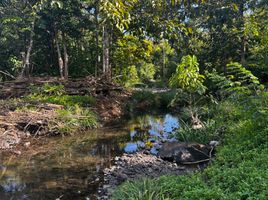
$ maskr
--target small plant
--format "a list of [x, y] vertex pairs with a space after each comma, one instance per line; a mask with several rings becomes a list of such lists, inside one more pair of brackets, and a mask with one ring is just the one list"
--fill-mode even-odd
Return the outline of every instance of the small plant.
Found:
[[155, 72], [155, 68], [154, 64], [150, 63], [142, 63], [140, 67], [140, 77], [142, 80], [147, 82], [154, 79]]
[[138, 185], [130, 182], [128, 182], [119, 188], [119, 191], [112, 196], [112, 199], [115, 200], [129, 199], [134, 200], [170, 200], [170, 198], [168, 198], [167, 193], [166, 195], [160, 185], [154, 184], [154, 180], [143, 179], [145, 180], [141, 180]]
[[171, 77], [170, 82], [170, 86], [172, 87], [179, 88], [186, 92], [190, 94], [195, 93], [203, 94], [205, 92], [206, 88], [203, 84], [204, 80], [205, 77], [199, 73], [199, 64], [197, 60], [196, 56], [191, 56], [190, 55], [182, 57], [181, 62], [177, 67], [175, 74]]
[[183, 100], [187, 102], [188, 111], [190, 111], [188, 113], [191, 118], [191, 122], [193, 126], [202, 128], [203, 125], [201, 121], [198, 116], [198, 112], [195, 112], [195, 108], [197, 104], [203, 96], [206, 90], [206, 88], [203, 84], [204, 80], [205, 77], [199, 73], [199, 64], [197, 60], [196, 56], [191, 56], [190, 55], [182, 57], [181, 62], [177, 67], [176, 71], [171, 78], [169, 83], [171, 87], [174, 87], [179, 89], [174, 99], [172, 100], [171, 105], [174, 105], [176, 101], [181, 101], [182, 97], [184, 99]]

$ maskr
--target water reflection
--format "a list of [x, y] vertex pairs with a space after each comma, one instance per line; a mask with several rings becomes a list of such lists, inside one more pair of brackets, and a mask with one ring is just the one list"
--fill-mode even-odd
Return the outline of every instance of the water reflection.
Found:
[[145, 115], [137, 118], [129, 122], [130, 134], [131, 142], [127, 143], [124, 149], [125, 153], [132, 153], [137, 151], [146, 147], [145, 143], [148, 144], [149, 148], [151, 154], [156, 155], [160, 147], [162, 142], [169, 141], [175, 141], [176, 139], [173, 131], [179, 127], [179, 119], [169, 114], [162, 116], [157, 116]]
[[98, 186], [102, 181], [102, 169], [111, 165], [111, 159], [121, 152], [121, 142], [129, 139], [126, 131], [111, 131], [103, 129], [89, 134], [80, 134], [73, 137], [68, 137], [55, 139], [51, 139], [47, 146], [42, 147], [45, 151], [36, 155], [27, 155], [12, 159], [3, 154], [0, 154], [0, 200], [8, 200], [12, 199], [17, 200], [23, 199], [36, 200], [46, 200], [60, 198], [61, 199], [94, 199]]
[[[155, 116], [145, 115], [131, 120], [120, 128], [114, 129], [103, 129], [92, 131], [86, 134], [78, 134], [71, 137], [46, 139], [48, 140], [47, 145], [41, 146], [37, 154], [32, 153], [13, 159], [4, 154], [0, 154], [0, 200], [54, 200], [58, 198], [62, 200], [77, 199], [95, 199], [99, 185], [103, 182], [102, 169], [111, 165], [112, 158], [122, 153], [124, 149], [132, 152], [145, 147], [147, 141], [161, 138], [164, 139], [172, 138], [172, 130], [178, 128], [179, 124], [177, 118], [170, 115], [160, 116]], [[157, 151], [157, 146], [153, 146], [150, 151], [154, 155]]]

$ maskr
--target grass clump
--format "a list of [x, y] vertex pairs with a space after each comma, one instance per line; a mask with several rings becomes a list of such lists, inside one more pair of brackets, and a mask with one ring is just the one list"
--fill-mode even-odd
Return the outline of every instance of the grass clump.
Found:
[[85, 130], [89, 128], [94, 128], [98, 126], [97, 119], [96, 115], [90, 110], [86, 108], [83, 108], [78, 105], [74, 105], [76, 106], [71, 107], [67, 108], [69, 109], [57, 110], [57, 114], [56, 121], [52, 123], [51, 127], [52, 126], [54, 126], [61, 133], [69, 133], [71, 134], [79, 130]]
[[[128, 182], [122, 185], [113, 192], [112, 199], [137, 199], [138, 190], [144, 193], [154, 193], [161, 194], [161, 198], [173, 199], [175, 200], [180, 199], [184, 200], [201, 199], [207, 200], [211, 199], [230, 200], [242, 200], [246, 199], [251, 200], [266, 200], [268, 196], [268, 137], [268, 93], [264, 92], [259, 95], [234, 98], [230, 98], [221, 103], [217, 106], [213, 106], [209, 114], [210, 120], [214, 120], [213, 127], [225, 127], [224, 134], [219, 137], [221, 145], [217, 149], [216, 159], [202, 172], [186, 176], [165, 176], [155, 179], [148, 179], [146, 187], [139, 181], [132, 183]], [[213, 136], [215, 129], [211, 128], [211, 130], [207, 129], [210, 133], [212, 137], [216, 137], [217, 133]], [[148, 190], [145, 188], [151, 188]]]

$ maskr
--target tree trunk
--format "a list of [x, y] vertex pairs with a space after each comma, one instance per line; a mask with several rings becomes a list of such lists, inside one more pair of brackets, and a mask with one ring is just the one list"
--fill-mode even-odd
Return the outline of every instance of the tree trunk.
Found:
[[58, 62], [60, 74], [60, 76], [63, 80], [64, 78], [64, 65], [62, 57], [60, 48], [58, 38], [58, 33], [56, 32], [55, 36], [55, 40], [56, 46], [58, 57]]
[[30, 59], [31, 53], [33, 46], [34, 29], [35, 25], [35, 21], [33, 21], [31, 26], [31, 30], [29, 40], [29, 46], [28, 44], [26, 55], [23, 56], [23, 67], [20, 77], [25, 77], [29, 78], [30, 74], [29, 71], [30, 73]]
[[96, 28], [95, 32], [96, 48], [95, 63], [95, 77], [99, 76], [98, 75], [98, 72], [100, 60], [99, 49], [99, 24], [98, 20], [99, 16], [99, 8], [98, 6], [100, 5], [96, 5], [95, 18]]
[[163, 59], [162, 63], [163, 61], [162, 66], [162, 80], [165, 80], [166, 72], [166, 64], [165, 60], [166, 60], [165, 50], [165, 46], [164, 45], [166, 44], [163, 43], [162, 56], [163, 56], [162, 60]]
[[246, 41], [245, 28], [244, 11], [245, 7], [244, 9], [245, 4], [244, 0], [242, 0], [242, 1], [239, 7], [239, 12], [241, 23], [242, 36], [241, 37], [241, 51], [240, 49], [241, 63], [243, 67], [246, 63], [246, 57], [245, 59], [246, 53]]
[[109, 36], [107, 25], [103, 25], [103, 39], [102, 37], [103, 43], [103, 74], [106, 79], [108, 80], [112, 79], [111, 78], [109, 67], [110, 69], [109, 64], [110, 64], [109, 61]]
[[66, 39], [64, 33], [63, 35], [63, 49], [64, 53], [63, 51], [64, 55], [64, 79], [66, 79], [67, 81], [69, 74], [69, 68], [68, 64], [69, 62], [69, 58], [66, 45]]

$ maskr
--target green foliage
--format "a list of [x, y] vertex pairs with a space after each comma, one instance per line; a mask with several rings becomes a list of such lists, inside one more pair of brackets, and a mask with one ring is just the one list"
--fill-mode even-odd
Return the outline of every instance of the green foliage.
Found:
[[225, 200], [234, 199], [254, 199], [263, 200], [267, 199], [268, 175], [268, 166], [267, 162], [268, 156], [268, 139], [267, 135], [268, 125], [268, 93], [264, 92], [257, 96], [233, 97], [222, 102], [217, 106], [213, 106], [209, 115], [211, 120], [213, 120], [212, 126], [219, 127], [225, 127], [225, 130], [220, 138], [220, 145], [217, 149], [216, 157], [210, 165], [202, 172], [186, 176], [166, 176], [155, 179], [146, 180], [149, 185], [143, 186], [141, 181], [131, 183], [127, 182], [114, 191], [112, 199], [130, 199], [136, 196], [138, 190], [145, 192], [147, 188], [157, 187], [161, 188], [160, 194], [165, 198], [186, 200], [195, 199], [221, 199]]
[[177, 66], [176, 73], [171, 77], [170, 82], [170, 86], [173, 87], [180, 88], [185, 91], [191, 93], [197, 92], [201, 94], [205, 92], [205, 87], [203, 86], [204, 76], [199, 73], [199, 64], [197, 60], [196, 56], [192, 56], [188, 55], [183, 57], [182, 56], [181, 63]]
[[[69, 58], [69, 76], [81, 77], [91, 74], [101, 75], [101, 69], [103, 53], [102, 44], [106, 37], [110, 41], [107, 50], [110, 50], [110, 62], [114, 78], [124, 85], [127, 79], [120, 80], [128, 71], [129, 67], [135, 65], [137, 69], [138, 75], [142, 74], [141, 81], [152, 78], [152, 73], [147, 78], [142, 71], [149, 72], [143, 69], [143, 63], [148, 63], [151, 72], [155, 71], [154, 78], [168, 80], [175, 69], [179, 59], [186, 55], [196, 55], [199, 59], [201, 71], [205, 68], [211, 71], [212, 69], [223, 70], [225, 64], [231, 60], [241, 60], [244, 67], [250, 68], [262, 81], [267, 81], [268, 67], [267, 63], [268, 57], [267, 44], [267, 22], [268, 16], [267, 2], [263, 0], [257, 1], [248, 0], [235, 2], [223, 1], [217, 3], [210, 3], [206, 1], [180, 1], [118, 0], [83, 1], [77, 0], [53, 0], [30, 1], [9, 0], [0, 3], [0, 70], [5, 73], [0, 73], [0, 80], [6, 80], [18, 75], [25, 63], [25, 59], [32, 35], [33, 39], [33, 47], [30, 53], [30, 71], [31, 75], [43, 76], [47, 75], [54, 76], [59, 75], [58, 64], [58, 56], [54, 40], [58, 39], [61, 52], [65, 46]], [[102, 33], [107, 29], [108, 35]]]
[[64, 87], [63, 85], [59, 85], [47, 84], [47, 83], [42, 86], [43, 87], [31, 86], [30, 89], [31, 94], [25, 97], [26, 100], [43, 102], [46, 103], [52, 103], [62, 105], [66, 107], [74, 106], [76, 105], [83, 106], [87, 107], [95, 103], [95, 98], [92, 96], [84, 95], [86, 96], [72, 95], [64, 95]]
[[140, 77], [142, 80], [147, 82], [154, 79], [155, 72], [155, 68], [154, 64], [150, 63], [142, 63], [140, 67]]
[[177, 130], [176, 135], [176, 136], [179, 141], [192, 142], [196, 142], [205, 144], [206, 143], [209, 141], [215, 140], [217, 141], [221, 139], [225, 131], [225, 126], [217, 124], [215, 120], [208, 119], [202, 123], [204, 124], [203, 128], [199, 129], [194, 129], [187, 123], [181, 120], [181, 126], [179, 130]]
[[243, 87], [243, 85], [246, 85], [254, 87], [259, 85], [260, 83], [257, 77], [254, 76], [250, 71], [246, 69], [240, 64], [236, 62], [232, 62], [228, 64], [227, 65], [227, 76], [231, 81], [236, 82], [234, 81], [239, 81]]
[[59, 85], [46, 83], [44, 85], [40, 87], [36, 86], [33, 85], [29, 87], [31, 93], [35, 95], [62, 95], [64, 92], [64, 86], [60, 84]]
[[50, 103], [62, 105], [67, 107], [70, 106], [78, 105], [83, 106], [89, 106], [95, 103], [95, 98], [91, 96], [87, 96], [69, 95], [62, 95], [58, 96], [54, 95], [50, 96], [42, 95], [33, 96], [35, 95], [26, 97], [27, 98], [30, 100], [34, 100], [47, 103]]
[[197, 112], [196, 111], [196, 106], [201, 103], [202, 98], [203, 99], [205, 91], [207, 89], [203, 84], [205, 77], [199, 73], [199, 64], [197, 60], [196, 56], [192, 56], [188, 55], [183, 57], [180, 64], [177, 66], [176, 73], [171, 77], [170, 82], [170, 86], [178, 88], [176, 95], [172, 101], [171, 100], [171, 105], [173, 106], [179, 102], [186, 102], [186, 104], [180, 104], [182, 105], [186, 105], [187, 107], [187, 113], [193, 124], [198, 123], [198, 125], [202, 125], [201, 120], [200, 120]]
[[133, 66], [128, 67], [127, 71], [126, 71], [124, 79], [126, 80], [125, 82], [125, 86], [128, 87], [129, 87], [135, 84], [139, 83], [139, 79], [137, 70], [135, 65], [131, 65]]
[[[65, 109], [57, 110], [57, 115], [54, 121], [49, 122], [49, 128], [53, 131], [58, 132], [62, 134], [72, 134], [79, 130], [85, 130], [89, 128], [94, 128], [98, 125], [96, 116], [88, 107], [95, 103], [95, 97], [84, 95], [86, 96], [70, 95], [64, 95], [64, 85], [56, 85], [46, 84], [41, 87], [34, 86], [30, 87], [32, 94], [26, 96], [24, 100], [29, 101], [58, 104], [59, 105], [63, 105]], [[24, 110], [33, 107], [30, 105], [26, 107], [20, 108]]]
[[263, 89], [263, 87], [260, 83], [257, 77], [253, 75], [250, 71], [244, 68], [241, 64], [237, 63], [229, 63], [231, 64], [227, 64], [226, 73], [224, 74], [225, 73], [220, 74], [214, 70], [211, 72], [206, 72], [207, 82], [208, 88], [209, 86], [210, 91], [214, 91], [216, 94], [222, 98], [226, 97], [233, 94], [251, 94], [259, 90]]

